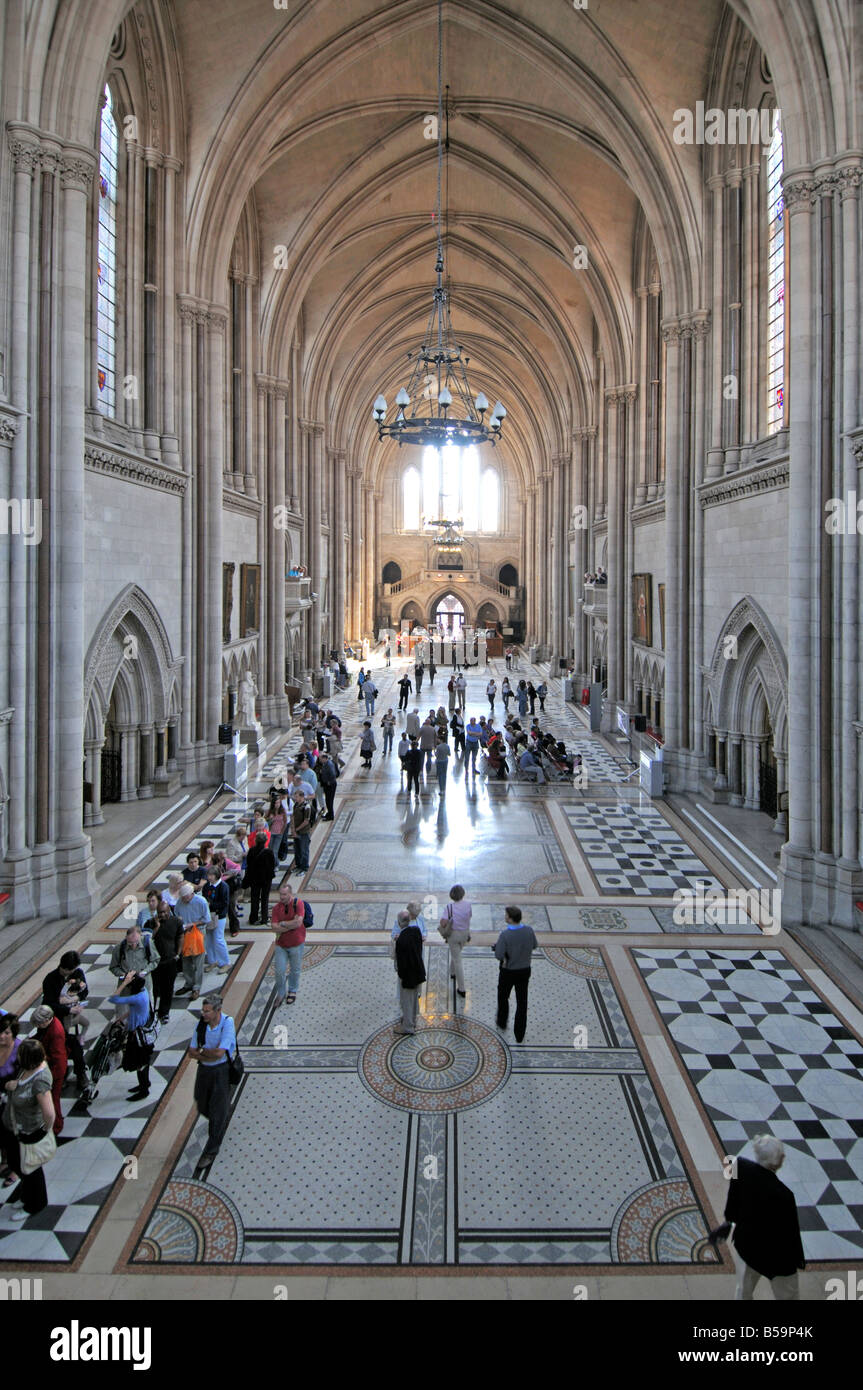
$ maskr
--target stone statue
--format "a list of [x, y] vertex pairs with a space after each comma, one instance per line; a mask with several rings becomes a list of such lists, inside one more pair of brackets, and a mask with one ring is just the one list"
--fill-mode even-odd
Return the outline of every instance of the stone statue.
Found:
[[243, 727], [254, 729], [257, 725], [256, 700], [258, 692], [256, 684], [251, 673], [246, 673], [241, 681], [239, 689], [239, 708]]

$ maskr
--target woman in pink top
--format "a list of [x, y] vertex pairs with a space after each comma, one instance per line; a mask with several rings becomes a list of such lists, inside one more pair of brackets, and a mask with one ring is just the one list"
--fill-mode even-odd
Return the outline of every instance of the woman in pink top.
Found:
[[455, 979], [458, 996], [464, 998], [466, 994], [462, 958], [462, 950], [470, 940], [470, 922], [472, 914], [472, 907], [466, 898], [463, 886], [456, 884], [450, 890], [450, 900], [440, 920], [440, 926], [445, 929], [451, 928], [448, 940], [450, 959], [450, 977]]

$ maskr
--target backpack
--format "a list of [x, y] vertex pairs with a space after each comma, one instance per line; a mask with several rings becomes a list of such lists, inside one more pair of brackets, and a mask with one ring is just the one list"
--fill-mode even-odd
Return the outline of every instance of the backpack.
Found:
[[311, 906], [308, 902], [304, 902], [303, 925], [307, 928], [313, 926], [314, 920], [314, 915]]
[[318, 810], [316, 799], [314, 797], [307, 805], [309, 806], [310, 814], [310, 829], [313, 828], [317, 820]]

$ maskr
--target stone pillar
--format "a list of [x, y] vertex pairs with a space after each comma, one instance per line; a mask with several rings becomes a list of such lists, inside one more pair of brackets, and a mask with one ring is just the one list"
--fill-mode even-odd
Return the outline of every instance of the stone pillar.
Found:
[[364, 541], [363, 626], [362, 637], [371, 639], [374, 614], [374, 492], [372, 483], [363, 483], [364, 504], [363, 541]]
[[[587, 520], [589, 516], [588, 503], [588, 485], [591, 472], [591, 451], [597, 432], [594, 426], [581, 427], [574, 432], [575, 454], [573, 469], [573, 494], [572, 503], [575, 526], [573, 533], [573, 565], [575, 572], [578, 595], [583, 595], [583, 576], [588, 567], [587, 550], [588, 533]], [[586, 621], [581, 603], [577, 603], [573, 616], [574, 658], [576, 672], [585, 673], [590, 665], [586, 641]]]
[[84, 527], [85, 474], [83, 465], [84, 437], [87, 228], [88, 196], [93, 189], [95, 162], [89, 149], [67, 147], [61, 161], [58, 231], [60, 272], [56, 295], [57, 353], [56, 411], [57, 417], [57, 453], [52, 510], [58, 521], [41, 543], [50, 547], [54, 572], [52, 624], [56, 626], [54, 682], [62, 695], [54, 718], [56, 810], [55, 860], [60, 914], [69, 917], [90, 914], [100, 901], [89, 837], [83, 833], [82, 755], [84, 730], [83, 698], [85, 583]]
[[624, 608], [625, 572], [625, 556], [623, 544], [625, 421], [621, 421], [621, 406], [626, 398], [621, 387], [606, 388], [605, 399], [607, 409], [606, 422], [608, 500], [607, 561], [608, 580], [607, 587], [608, 636], [607, 643], [607, 677], [608, 699], [606, 710], [606, 723], [613, 727], [615, 722], [614, 703], [623, 699], [625, 613]]
[[175, 468], [180, 466], [176, 413], [176, 403], [178, 379], [176, 366], [175, 289], [177, 176], [182, 167], [179, 161], [169, 156], [164, 156], [163, 185], [164, 209], [162, 223], [161, 281], [162, 295], [162, 316], [161, 351], [159, 368], [162, 387], [162, 453]]
[[86, 741], [84, 746], [86, 763], [86, 779], [91, 785], [91, 801], [89, 805], [85, 805], [84, 826], [96, 826], [104, 823], [104, 816], [101, 809], [101, 754], [104, 740]]
[[791, 333], [794, 349], [790, 356], [790, 386], [788, 397], [790, 470], [788, 510], [789, 561], [788, 720], [789, 838], [781, 853], [780, 885], [783, 896], [783, 918], [786, 923], [802, 923], [810, 921], [816, 837], [817, 799], [812, 793], [818, 785], [817, 712], [813, 709], [813, 680], [818, 680], [817, 609], [817, 563], [821, 524], [818, 432], [815, 418], [819, 327], [818, 289], [815, 277], [815, 234], [816, 182], [809, 177], [785, 182], [784, 195], [794, 280], [790, 297]]
[[726, 256], [726, 273], [724, 313], [726, 333], [726, 375], [733, 379], [735, 390], [722, 395], [724, 459], [725, 474], [738, 470], [740, 465], [740, 401], [741, 367], [740, 352], [742, 303], [741, 298], [741, 189], [742, 175], [740, 169], [732, 168], [725, 175], [725, 217], [722, 240]]
[[205, 761], [200, 771], [204, 780], [220, 780], [223, 760], [222, 750], [217, 741], [222, 705], [222, 570], [223, 480], [226, 464], [226, 335], [228, 316], [224, 307], [213, 304], [207, 310], [205, 321], [205, 382], [198, 384], [205, 386], [205, 437], [199, 440], [199, 469], [205, 484], [201, 491], [202, 505], [198, 520], [204, 527], [202, 590], [199, 594], [198, 620], [203, 626], [203, 669], [198, 675], [203, 701], [203, 752]]
[[317, 672], [321, 665], [321, 619], [323, 591], [321, 536], [321, 493], [323, 466], [323, 424], [301, 419], [300, 424], [308, 451], [308, 493], [305, 506], [306, 523], [304, 533], [309, 551], [308, 566], [311, 578], [311, 589], [317, 596], [307, 614], [309, 637], [308, 657], [310, 669]]
[[787, 758], [784, 752], [773, 751], [777, 766], [777, 813], [772, 828], [775, 833], [781, 834], [783, 838], [787, 835], [788, 821], [787, 812], [781, 807], [781, 799], [787, 788]]
[[[845, 908], [840, 910], [840, 919], [847, 924], [853, 921], [853, 909], [847, 906], [860, 896], [863, 855], [858, 826], [859, 820], [861, 763], [855, 724], [860, 712], [860, 655], [859, 616], [863, 608], [863, 568], [860, 564], [860, 539], [858, 535], [837, 537], [838, 582], [840, 593], [839, 633], [835, 651], [840, 664], [839, 693], [839, 738], [840, 754], [838, 772], [840, 805], [839, 856], [840, 894], [845, 901]], [[843, 429], [847, 435], [856, 430], [859, 421], [860, 403], [858, 386], [861, 367], [859, 281], [861, 270], [860, 243], [861, 206], [860, 187], [863, 174], [859, 161], [848, 161], [839, 171], [835, 179], [841, 195], [840, 203], [842, 254], [840, 274], [843, 327]], [[840, 470], [844, 498], [854, 491], [860, 497], [859, 467], [863, 460], [863, 446], [859, 441], [851, 448], [847, 439], [841, 447]]]
[[536, 608], [537, 580], [539, 565], [535, 543], [536, 485], [526, 488], [525, 521], [525, 550], [522, 568], [522, 572], [525, 588], [525, 635], [527, 643], [536, 638]]
[[142, 726], [138, 732], [139, 752], [138, 750], [139, 767], [138, 788], [137, 793], [139, 799], [149, 799], [153, 797], [154, 759], [154, 731], [152, 727]]
[[[9, 542], [9, 593], [8, 630], [3, 640], [8, 644], [9, 674], [9, 704], [13, 710], [9, 732], [8, 849], [0, 871], [4, 890], [10, 893], [10, 914], [13, 920], [25, 920], [34, 915], [35, 906], [31, 887], [27, 827], [29, 795], [27, 768], [28, 740], [28, 566], [30, 550], [17, 537]], [[40, 155], [38, 143], [26, 129], [9, 124], [9, 141], [14, 173], [10, 255], [10, 278], [7, 286], [10, 353], [10, 396], [19, 418], [6, 424], [6, 431], [12, 433], [10, 495], [19, 498], [33, 495], [28, 483], [29, 397], [31, 206], [34, 173], [39, 169]]]
[[555, 455], [552, 460], [552, 493], [551, 510], [552, 532], [552, 565], [551, 578], [553, 619], [551, 637], [551, 675], [558, 675], [559, 659], [567, 658], [569, 647], [567, 628], [568, 598], [568, 552], [567, 525], [568, 515], [565, 505], [565, 476], [570, 464], [570, 455]]
[[548, 556], [549, 542], [547, 501], [549, 473], [545, 470], [540, 474], [536, 499], [535, 523], [536, 537], [536, 547], [535, 551], [537, 608], [536, 609], [536, 631], [537, 641], [541, 649], [546, 644], [548, 635], [549, 600], [548, 596], [549, 578]]
[[704, 480], [710, 482], [722, 476], [724, 468], [723, 427], [723, 385], [727, 369], [726, 364], [724, 339], [725, 317], [724, 312], [725, 296], [723, 254], [724, 238], [724, 174], [716, 174], [707, 180], [710, 191], [710, 224], [712, 255], [712, 315], [715, 328], [712, 357], [711, 396], [713, 407], [711, 414], [712, 431], [708, 450]]
[[330, 540], [332, 553], [331, 562], [334, 578], [334, 591], [331, 605], [332, 615], [332, 645], [340, 652], [345, 638], [346, 610], [346, 557], [345, 540], [347, 503], [346, 499], [347, 485], [345, 450], [333, 450], [333, 465], [335, 481], [333, 515]]
[[[709, 658], [704, 651], [704, 512], [695, 494], [689, 504], [691, 536], [693, 581], [689, 606], [689, 624], [692, 659], [691, 679], [692, 691], [690, 704], [692, 728], [690, 745], [698, 761], [696, 776], [700, 780], [704, 764], [703, 710], [704, 706], [703, 686], [704, 682], [703, 668]], [[693, 372], [692, 395], [694, 424], [693, 463], [692, 478], [702, 473], [706, 448], [707, 391], [706, 348], [711, 325], [710, 315], [703, 311], [691, 317], [693, 344]]]
[[667, 786], [672, 790], [696, 790], [695, 779], [691, 776], [689, 686], [690, 660], [690, 565], [691, 441], [690, 427], [691, 391], [691, 353], [692, 326], [688, 320], [673, 319], [664, 321], [662, 328], [666, 349], [666, 587], [665, 720], [666, 747], [665, 752]]
[[372, 642], [376, 640], [380, 622], [380, 614], [378, 608], [378, 597], [382, 569], [381, 558], [381, 507], [383, 496], [382, 491], [375, 491], [374, 495], [373, 516], [373, 534], [374, 546], [373, 551], [372, 600]]
[[714, 793], [722, 793], [721, 797], [716, 795], [717, 800], [725, 801], [729, 783], [727, 772], [728, 761], [727, 756], [727, 749], [728, 733], [724, 730], [716, 729], [716, 775], [713, 786]]
[[761, 198], [760, 163], [743, 168], [743, 202], [742, 299], [744, 307], [741, 347], [741, 373], [740, 392], [742, 440], [748, 443], [759, 438], [759, 408], [762, 384], [758, 368], [759, 358], [759, 314], [756, 306], [761, 305]]
[[137, 726], [132, 724], [116, 725], [116, 732], [120, 735], [121, 775], [121, 802], [136, 800], [138, 796], [138, 757], [139, 751]]

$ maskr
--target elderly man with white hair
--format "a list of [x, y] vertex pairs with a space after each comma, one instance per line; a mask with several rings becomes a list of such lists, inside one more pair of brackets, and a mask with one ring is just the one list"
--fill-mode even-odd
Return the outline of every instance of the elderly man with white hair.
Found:
[[205, 933], [210, 921], [210, 907], [204, 897], [196, 892], [193, 884], [185, 882], [174, 912], [183, 924], [184, 933], [181, 951], [185, 985], [175, 992], [178, 996], [190, 993], [191, 999], [196, 1000], [199, 996], [203, 980], [205, 952]]
[[784, 1145], [772, 1135], [761, 1134], [752, 1141], [756, 1162], [742, 1158], [736, 1160], [736, 1175], [732, 1178], [725, 1210], [725, 1225], [711, 1235], [711, 1241], [725, 1238], [733, 1223], [733, 1244], [744, 1266], [736, 1294], [737, 1300], [752, 1301], [755, 1288], [762, 1276], [770, 1281], [775, 1300], [792, 1301], [799, 1299], [798, 1270], [806, 1268], [795, 1199], [792, 1191], [776, 1177], [785, 1157]]

